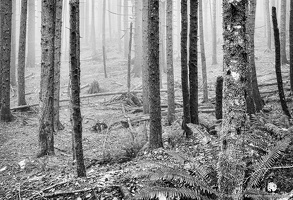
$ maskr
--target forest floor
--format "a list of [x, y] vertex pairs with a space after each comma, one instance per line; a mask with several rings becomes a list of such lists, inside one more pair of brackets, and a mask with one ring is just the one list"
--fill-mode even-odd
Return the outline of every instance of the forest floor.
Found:
[[[135, 164], [146, 157], [166, 157], [163, 149], [147, 154], [143, 154], [130, 161], [146, 143], [148, 127], [148, 118], [141, 113], [133, 113], [140, 107], [127, 104], [124, 97], [120, 95], [82, 98], [81, 106], [83, 121], [83, 145], [85, 162], [87, 169], [87, 178], [76, 178], [75, 166], [71, 154], [71, 126], [69, 118], [69, 101], [61, 101], [60, 119], [65, 128], [55, 134], [55, 156], [40, 158], [35, 158], [38, 151], [38, 107], [33, 107], [27, 112], [13, 111], [14, 119], [13, 123], [0, 123], [0, 199], [105, 199], [123, 199], [132, 183], [121, 183], [123, 174], [139, 169]], [[81, 74], [81, 86], [85, 86], [96, 80], [103, 92], [112, 92], [127, 91], [126, 85], [127, 73], [127, 61], [112, 46], [108, 51], [107, 69], [109, 78], [104, 78], [102, 60], [91, 61], [90, 51], [86, 48], [82, 49]], [[276, 85], [270, 86], [266, 85], [276, 82], [274, 66], [274, 54], [265, 52], [265, 48], [256, 49], [256, 60], [258, 79], [262, 95], [271, 109], [270, 115], [277, 121], [283, 117], [278, 101]], [[163, 107], [163, 134], [165, 146], [172, 148], [177, 141], [183, 134], [181, 129], [182, 113], [180, 108], [182, 103], [180, 85], [180, 61], [175, 59], [174, 65], [177, 109], [176, 120], [172, 126], [166, 126], [164, 113], [167, 107]], [[210, 59], [207, 59], [209, 94], [211, 102], [205, 103], [200, 103], [201, 119], [210, 123], [214, 123], [213, 103], [216, 76], [221, 75], [222, 67], [222, 54], [218, 54], [218, 65], [211, 65]], [[26, 97], [28, 105], [38, 103], [38, 99], [40, 75], [40, 64], [35, 68], [26, 70], [26, 74], [31, 75], [26, 78]], [[61, 99], [67, 99], [68, 71], [68, 61], [63, 61], [61, 72]], [[285, 180], [278, 180], [282, 185], [283, 191], [290, 192], [293, 188], [293, 177], [285, 177]], [[288, 79], [289, 67], [283, 65], [282, 70], [285, 89], [289, 87]], [[97, 122], [104, 123], [108, 126], [114, 124], [112, 128], [99, 131], [93, 130]], [[141, 79], [132, 77], [131, 85], [133, 90], [141, 89]], [[140, 121], [130, 129], [122, 122], [127, 121], [127, 117], [135, 121]], [[161, 93], [162, 105], [166, 105], [167, 98], [166, 93]], [[12, 94], [12, 107], [16, 106], [17, 99], [16, 94]], [[285, 122], [279, 120], [278, 127], [287, 128]], [[197, 159], [205, 159], [199, 150], [196, 154]], [[163, 74], [163, 88], [166, 88], [166, 74]], [[85, 87], [80, 95], [86, 95], [89, 87]], [[197, 142], [186, 145], [191, 148], [196, 147]], [[289, 109], [293, 106], [290, 100]], [[202, 93], [200, 83], [200, 99]], [[136, 96], [141, 99], [141, 93]], [[207, 58], [211, 57], [208, 51]]]

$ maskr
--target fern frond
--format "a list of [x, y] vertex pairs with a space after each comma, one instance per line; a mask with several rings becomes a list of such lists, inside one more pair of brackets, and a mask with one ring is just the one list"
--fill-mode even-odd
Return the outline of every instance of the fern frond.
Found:
[[186, 188], [179, 188], [161, 187], [157, 187], [146, 188], [142, 190], [139, 194], [135, 196], [135, 200], [136, 199], [150, 200], [154, 198], [158, 198], [164, 196], [168, 198], [172, 199], [176, 197], [182, 197], [194, 199], [201, 199], [206, 200], [210, 199], [206, 197], [202, 195], [201, 195], [199, 191], [193, 190]]
[[289, 145], [291, 141], [291, 138], [287, 137], [282, 140], [278, 141], [276, 145], [270, 150], [268, 154], [262, 157], [261, 161], [255, 164], [254, 167], [254, 171], [251, 175], [250, 179], [248, 183], [248, 188], [252, 188], [253, 186], [257, 186], [261, 181], [268, 170], [272, 167], [274, 163], [277, 159], [282, 153], [282, 152], [286, 150], [286, 149]]

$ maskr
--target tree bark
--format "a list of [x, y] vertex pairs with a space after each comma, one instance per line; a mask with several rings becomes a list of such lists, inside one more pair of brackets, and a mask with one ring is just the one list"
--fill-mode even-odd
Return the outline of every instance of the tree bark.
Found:
[[216, 36], [217, 30], [217, 22], [216, 18], [217, 14], [216, 9], [216, 0], [212, 0], [213, 6], [212, 4], [213, 12], [213, 17], [212, 24], [213, 22], [212, 27], [213, 27], [212, 30], [212, 50], [213, 48], [212, 57], [212, 64], [215, 65], [217, 64], [217, 40]]
[[264, 0], [265, 14], [266, 20], [266, 24], [267, 40], [267, 50], [265, 51], [271, 52], [271, 26], [270, 13], [269, 4], [270, 4], [269, 0]]
[[281, 53], [281, 65], [287, 64], [289, 63], [287, 59], [286, 52], [286, 2], [287, 2], [286, 0], [282, 0], [281, 3], [281, 16], [280, 21], [281, 19], [280, 26], [280, 35]]
[[106, 64], [107, 60], [106, 49], [106, 41], [105, 32], [106, 16], [106, 0], [103, 0], [103, 17], [102, 22], [103, 20], [102, 25], [102, 40], [103, 58], [104, 74], [105, 78], [107, 78], [107, 68]]
[[223, 102], [222, 104], [223, 100], [223, 78], [224, 77], [220, 76], [218, 78], [217, 76], [216, 85], [216, 104], [215, 109], [216, 119], [222, 119], [222, 108]]
[[191, 0], [190, 3], [190, 32], [189, 39], [190, 37], [189, 58], [189, 74], [190, 94], [190, 109], [191, 123], [196, 124], [198, 124], [198, 72], [197, 57], [198, 51], [197, 53], [198, 22], [198, 1], [196, 0]]
[[142, 58], [142, 76], [143, 96], [143, 110], [144, 114], [148, 114], [149, 112], [149, 95], [148, 70], [148, 0], [142, 0], [143, 7], [142, 10]]
[[290, 23], [289, 27], [290, 47], [290, 83], [291, 95], [293, 95], [293, 0], [290, 0], [290, 19], [289, 23]]
[[11, 39], [12, 17], [12, 1], [10, 0], [3, 0], [1, 1], [2, 5], [2, 23], [3, 23], [1, 27], [2, 33], [2, 56], [1, 60], [2, 66], [2, 103], [1, 107], [0, 120], [3, 121], [8, 122], [12, 120], [12, 115], [10, 109], [10, 75], [11, 43]]
[[148, 15], [148, 44], [149, 66], [149, 92], [150, 114], [150, 125], [149, 148], [154, 149], [158, 148], [163, 147], [162, 136], [161, 114], [160, 101], [160, 79], [159, 75], [160, 71], [159, 64], [159, 0], [149, 0], [148, 9], [149, 10]]
[[20, 25], [19, 44], [18, 64], [18, 106], [26, 105], [25, 94], [25, 68], [26, 42], [26, 38], [27, 12], [27, 0], [22, 0], [21, 3], [21, 8]]
[[173, 60], [173, 1], [171, 0], [165, 0], [167, 1], [166, 20], [167, 20], [166, 24], [166, 28], [167, 48], [167, 79], [168, 99], [168, 113], [167, 117], [168, 121], [168, 124], [171, 125], [175, 119], [175, 103], [174, 84], [174, 79]]
[[11, 62], [10, 77], [10, 81], [12, 86], [16, 86], [16, 30], [17, 32], [16, 25], [16, 0], [12, 0], [12, 11], [13, 9], [12, 18], [12, 36], [11, 41], [12, 39], [11, 46]]
[[278, 90], [280, 100], [283, 112], [286, 115], [290, 118], [291, 118], [291, 116], [287, 106], [283, 88], [282, 74], [281, 71], [281, 48], [279, 32], [277, 20], [276, 11], [276, 7], [273, 7], [272, 10], [272, 17], [274, 33], [275, 45], [275, 67], [277, 80]]
[[54, 56], [54, 131], [61, 130], [64, 128], [60, 121], [59, 113], [59, 109], [60, 89], [60, 76], [61, 56], [61, 46], [62, 26], [62, 10], [63, 0], [56, 0], [55, 28], [54, 45], [55, 49]]
[[53, 105], [54, 93], [54, 47], [55, 25], [55, 2], [50, 0], [42, 0], [42, 25], [41, 32], [42, 36], [41, 43], [42, 50], [41, 63], [41, 73], [40, 96], [40, 106], [39, 129], [39, 139], [40, 151], [38, 154], [38, 158], [47, 155], [54, 155], [54, 109]]
[[[242, 139], [243, 135], [247, 129], [246, 125], [246, 96], [249, 83], [247, 75], [249, 70], [248, 60], [247, 39], [247, 13], [248, 1], [244, 0], [223, 0], [223, 19], [224, 59], [223, 57], [224, 71], [223, 100], [223, 112], [222, 131], [220, 135], [221, 147], [217, 167], [219, 172], [218, 177], [218, 187], [221, 195], [218, 199], [243, 199], [243, 190], [244, 170], [246, 167], [244, 160]], [[227, 195], [232, 195], [232, 197], [227, 197]]]
[[199, 0], [199, 22], [200, 40], [200, 48], [201, 58], [202, 70], [203, 88], [203, 100], [204, 102], [208, 102], [208, 91], [207, 78], [206, 61], [205, 50], [205, 46], [204, 42], [205, 42], [204, 38], [203, 21], [203, 0]]
[[26, 66], [30, 68], [36, 67], [35, 66], [35, 28], [35, 1], [33, 0], [28, 0], [28, 37], [27, 54], [27, 62]]
[[80, 107], [80, 41], [79, 24], [80, 26], [79, 19], [79, 0], [70, 0], [70, 59], [70, 68], [71, 90], [71, 115], [72, 119], [71, 119], [73, 127], [74, 143], [74, 149], [76, 157], [77, 175], [79, 177], [86, 177], [86, 171], [84, 163], [83, 151], [82, 142], [82, 121]]

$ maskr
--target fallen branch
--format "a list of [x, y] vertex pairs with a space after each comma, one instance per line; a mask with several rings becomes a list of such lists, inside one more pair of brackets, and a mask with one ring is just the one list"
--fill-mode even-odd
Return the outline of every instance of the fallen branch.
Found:
[[26, 79], [31, 77], [35, 74], [33, 73], [30, 74], [24, 77], [26, 78]]

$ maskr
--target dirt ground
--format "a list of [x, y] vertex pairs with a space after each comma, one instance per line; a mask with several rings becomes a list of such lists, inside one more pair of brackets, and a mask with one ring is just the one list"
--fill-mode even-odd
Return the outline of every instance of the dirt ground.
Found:
[[[55, 138], [55, 150], [56, 156], [37, 159], [36, 156], [38, 149], [38, 107], [33, 107], [29, 112], [13, 112], [14, 117], [14, 121], [10, 123], [0, 123], [0, 199], [26, 199], [23, 197], [34, 199], [35, 192], [40, 188], [44, 188], [57, 183], [61, 180], [65, 180], [75, 177], [75, 168], [72, 162], [71, 149], [71, 127], [69, 119], [69, 108], [68, 101], [61, 102], [60, 119], [65, 129], [56, 133]], [[83, 119], [83, 140], [84, 156], [88, 166], [92, 161], [121, 154], [132, 139], [128, 129], [119, 127], [109, 132], [103, 131], [98, 133], [91, 130], [93, 125], [98, 121], [104, 122], [109, 125], [120, 120], [125, 120], [125, 115], [123, 112], [120, 104], [105, 105], [113, 96], [86, 98], [82, 99], [81, 107]], [[81, 86], [92, 83], [95, 79], [99, 82], [100, 86], [105, 92], [126, 91], [127, 61], [115, 49], [114, 44], [107, 49], [108, 56], [107, 67], [109, 79], [104, 78], [102, 60], [96, 61], [91, 60], [90, 51], [87, 47], [82, 48], [81, 63]], [[276, 81], [274, 69], [274, 54], [265, 52], [264, 42], [260, 33], [256, 33], [256, 64], [259, 84], [272, 83]], [[38, 103], [38, 96], [40, 77], [40, 63], [35, 68], [26, 70], [27, 75], [32, 74], [26, 80], [26, 97], [28, 105]], [[210, 97], [214, 97], [214, 84], [217, 76], [221, 75], [222, 67], [222, 58], [221, 45], [218, 43], [218, 65], [211, 65], [211, 46], [207, 45], [207, 65], [209, 92]], [[68, 69], [68, 61], [63, 61], [61, 72], [61, 99], [67, 99]], [[180, 61], [176, 58], [174, 63], [175, 73], [175, 82], [180, 83]], [[282, 66], [284, 85], [288, 85], [289, 66]], [[95, 170], [95, 174], [102, 174], [109, 170], [107, 167], [100, 167], [89, 168], [88, 174], [91, 174], [89, 170]], [[141, 89], [141, 82], [140, 78], [133, 78], [131, 83], [132, 89]], [[266, 92], [277, 89], [275, 85], [271, 87], [261, 87], [261, 92]], [[181, 101], [181, 92], [180, 87], [177, 87], [176, 98], [177, 103]], [[16, 106], [17, 101], [16, 94], [12, 96], [12, 107]], [[163, 76], [163, 88], [166, 88], [166, 73]], [[166, 103], [166, 94], [162, 93], [162, 104]], [[145, 126], [140, 126], [136, 128], [138, 132], [142, 132]], [[87, 94], [88, 86], [82, 90], [82, 95]], [[141, 114], [127, 114], [131, 117], [137, 117]], [[112, 168], [118, 169], [122, 166], [113, 164]], [[34, 180], [39, 185], [34, 188], [33, 186]], [[25, 163], [25, 167], [21, 168], [21, 163]], [[181, 120], [180, 113], [177, 120]], [[126, 111], [133, 108], [127, 107]], [[201, 68], [199, 68], [199, 74], [201, 74]], [[169, 129], [164, 127], [165, 132]], [[88, 179], [92, 180], [90, 175]]]

